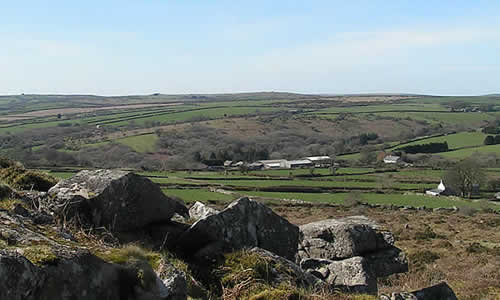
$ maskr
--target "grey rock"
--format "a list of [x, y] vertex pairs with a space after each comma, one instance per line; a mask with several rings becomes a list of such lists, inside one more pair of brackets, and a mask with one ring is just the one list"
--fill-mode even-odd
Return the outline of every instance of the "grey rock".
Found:
[[49, 190], [44, 206], [59, 215], [63, 215], [70, 218], [78, 214], [83, 220], [96, 227], [103, 226], [112, 231], [125, 231], [137, 229], [152, 223], [169, 221], [174, 214], [178, 213], [184, 216], [188, 216], [188, 209], [180, 202], [164, 195], [159, 187], [148, 179], [144, 177], [128, 172], [116, 170], [96, 170], [92, 171], [82, 171], [70, 178], [60, 182]]
[[394, 238], [390, 232], [378, 230], [378, 226], [371, 220], [362, 216], [356, 216], [340, 219], [329, 219], [300, 226], [301, 235], [301, 241], [299, 247], [299, 258], [321, 258], [333, 260], [352, 257], [390, 247], [394, 244]]
[[161, 280], [161, 284], [157, 284], [160, 287], [159, 292], [160, 299], [178, 300], [182, 300], [187, 299], [188, 290], [187, 279], [186, 280], [187, 275], [183, 272], [177, 269], [170, 263], [162, 259], [156, 272], [158, 280]]
[[54, 223], [55, 220], [53, 216], [48, 214], [49, 213], [42, 212], [38, 212], [33, 215], [32, 214], [32, 219], [35, 224], [42, 225]]
[[202, 203], [197, 201], [194, 205], [190, 207], [189, 211], [189, 215], [191, 219], [197, 220], [212, 215], [219, 213], [219, 211], [206, 205]]
[[[216, 255], [221, 254], [219, 245], [225, 250], [229, 251], [239, 249], [257, 247], [265, 249], [290, 260], [295, 260], [299, 236], [299, 231], [298, 227], [292, 224], [285, 219], [276, 214], [269, 208], [264, 205], [244, 197], [233, 202], [229, 206], [219, 213], [205, 217], [194, 223], [187, 231], [182, 234], [177, 242], [181, 251], [188, 255], [196, 255], [196, 252], [202, 249], [205, 251], [205, 256]], [[214, 244], [219, 246], [211, 247]], [[212, 247], [213, 251], [206, 251], [211, 249]]]
[[20, 204], [16, 204], [12, 210], [15, 214], [25, 217], [30, 217], [31, 215], [29, 211]]
[[393, 274], [400, 273], [408, 272], [408, 260], [405, 253], [401, 250], [395, 247], [390, 247], [364, 256], [371, 271], [376, 277], [385, 277]]
[[338, 261], [333, 261], [328, 265], [329, 275], [325, 280], [331, 287], [349, 292], [359, 293], [376, 294], [377, 292], [377, 280], [375, 274], [372, 273], [368, 262], [365, 258], [358, 256]]
[[60, 257], [49, 264], [43, 264], [39, 266], [34, 265], [24, 257], [14, 252], [0, 251], [0, 275], [3, 280], [0, 281], [0, 299], [24, 300], [73, 299], [89, 300], [94, 299], [110, 300], [115, 299], [143, 300], [164, 299], [187, 299], [182, 297], [172, 298], [165, 298], [163, 292], [169, 288], [156, 274], [146, 262], [139, 262], [128, 265], [119, 265], [107, 263], [88, 253], [78, 252], [74, 254], [68, 254], [68, 257]]
[[271, 278], [273, 278], [273, 284], [278, 285], [282, 283], [290, 283], [294, 286], [316, 290], [321, 290], [327, 288], [326, 284], [320, 279], [305, 271], [295, 263], [285, 258], [279, 256], [266, 250], [257, 247], [250, 249], [250, 252], [256, 253], [267, 260], [269, 262]]

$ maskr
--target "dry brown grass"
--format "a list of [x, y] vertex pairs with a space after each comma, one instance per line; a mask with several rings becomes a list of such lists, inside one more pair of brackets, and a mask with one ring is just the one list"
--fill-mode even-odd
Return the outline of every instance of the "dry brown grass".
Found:
[[[379, 282], [379, 293], [387, 293], [395, 291], [409, 291], [416, 290], [445, 281], [450, 285], [460, 299], [500, 299], [500, 215], [481, 213], [471, 216], [447, 213], [435, 213], [415, 211], [394, 211], [366, 208], [363, 213], [377, 221], [395, 234], [397, 240], [396, 245], [405, 251], [410, 259], [410, 271], [405, 274], [394, 275]], [[326, 207], [322, 206], [296, 207], [279, 206], [272, 208], [278, 213], [287, 218], [295, 224], [303, 224], [332, 217], [341, 217], [358, 214], [354, 209], [339, 207]]]

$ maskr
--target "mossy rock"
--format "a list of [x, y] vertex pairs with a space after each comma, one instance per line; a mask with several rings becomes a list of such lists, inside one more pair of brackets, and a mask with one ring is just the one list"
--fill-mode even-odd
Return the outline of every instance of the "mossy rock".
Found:
[[127, 245], [120, 248], [110, 248], [105, 251], [101, 252], [95, 252], [94, 254], [107, 262], [119, 264], [123, 265], [131, 263], [135, 261], [143, 261], [149, 263], [153, 269], [157, 269], [162, 258], [161, 254], [157, 252], [150, 251], [139, 246], [133, 244]]
[[22, 249], [23, 255], [32, 263], [39, 266], [42, 265], [51, 264], [59, 259], [50, 246], [44, 245], [36, 245], [32, 246]]
[[57, 179], [49, 174], [42, 172], [29, 170], [16, 166], [12, 166], [12, 167], [0, 169], [0, 177], [4, 182], [13, 187], [19, 189], [24, 190], [28, 190], [47, 191], [53, 186], [57, 183]]

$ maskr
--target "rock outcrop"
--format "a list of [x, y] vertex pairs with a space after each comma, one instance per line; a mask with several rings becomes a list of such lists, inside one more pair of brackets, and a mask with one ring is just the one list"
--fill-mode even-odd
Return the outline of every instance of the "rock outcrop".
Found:
[[189, 209], [189, 217], [192, 219], [197, 220], [219, 213], [219, 211], [206, 205], [202, 203], [197, 201], [196, 203], [192, 205]]
[[174, 289], [167, 280], [160, 280], [148, 263], [137, 263], [125, 266], [108, 263], [89, 253], [78, 252], [67, 257], [60, 257], [44, 264], [38, 266], [33, 264], [24, 257], [15, 252], [0, 251], [0, 275], [3, 280], [0, 281], [0, 299], [22, 300], [77, 299], [87, 300], [96, 299], [110, 300], [119, 299], [139, 300], [168, 299], [186, 299], [186, 290], [178, 287]]
[[444, 282], [439, 283], [439, 284], [419, 290], [412, 292], [403, 292], [393, 293], [390, 295], [381, 295], [379, 300], [457, 300], [456, 296], [452, 289]]
[[377, 231], [377, 227], [374, 222], [367, 218], [362, 216], [356, 216], [339, 219], [329, 219], [311, 223], [300, 226], [300, 230], [303, 237], [299, 247], [299, 258], [321, 258], [333, 260], [353, 257], [365, 253], [372, 252], [392, 246], [394, 240], [390, 232], [384, 231]]
[[301, 238], [299, 247], [298, 258], [301, 267], [330, 284], [333, 288], [337, 288], [351, 292], [368, 293], [373, 294], [377, 293], [377, 278], [408, 271], [408, 264], [406, 256], [402, 251], [394, 246], [394, 238], [390, 232], [381, 230], [372, 220], [362, 216], [357, 216], [340, 219], [331, 219], [312, 223], [300, 226]]
[[70, 178], [60, 182], [49, 190], [45, 206], [58, 215], [63, 215], [70, 218], [78, 214], [84, 221], [96, 227], [103, 226], [112, 231], [128, 231], [144, 227], [149, 224], [169, 221], [175, 213], [188, 217], [188, 210], [183, 203], [165, 196], [159, 187], [148, 179], [130, 172], [115, 170], [96, 170], [94, 171], [82, 171]]
[[197, 221], [184, 233], [181, 236], [177, 242], [181, 250], [186, 254], [201, 257], [208, 257], [220, 254], [223, 250], [228, 251], [256, 247], [265, 249], [290, 260], [295, 260], [299, 238], [299, 228], [276, 214], [270, 209], [264, 205], [244, 197], [235, 201], [222, 211], [216, 214], [208, 216]]
[[332, 289], [339, 289], [347, 292], [362, 293], [368, 293], [373, 294], [377, 292], [377, 283], [376, 278], [371, 269], [368, 262], [365, 258], [358, 256], [354, 257], [336, 261], [321, 259], [306, 259], [301, 262], [301, 267], [305, 270], [326, 282]]
[[324, 282], [315, 276], [305, 271], [293, 262], [285, 258], [279, 256], [269, 251], [257, 247], [249, 250], [250, 252], [255, 253], [269, 261], [270, 271], [275, 285], [279, 285], [285, 283], [291, 284], [293, 286], [315, 290], [322, 290], [327, 288]]

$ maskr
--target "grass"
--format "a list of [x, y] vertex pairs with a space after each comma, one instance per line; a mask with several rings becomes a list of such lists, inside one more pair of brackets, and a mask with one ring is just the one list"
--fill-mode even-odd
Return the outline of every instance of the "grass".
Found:
[[156, 134], [148, 134], [144, 135], [133, 136], [119, 139], [115, 141], [128, 146], [137, 152], [143, 153], [150, 152], [154, 152], [156, 148], [156, 145], [158, 138]]
[[466, 147], [483, 145], [484, 138], [488, 135], [480, 132], [459, 132], [461, 133], [452, 134], [444, 136], [425, 139], [400, 145], [394, 148], [398, 149], [396, 148], [412, 145], [431, 143], [441, 143], [446, 141], [448, 143], [448, 147], [451, 149], [461, 148]]
[[[414, 207], [423, 207], [432, 208], [445, 207], [450, 208], [455, 206], [459, 208], [469, 207], [477, 209], [481, 209], [488, 207], [496, 210], [500, 210], [500, 206], [493, 204], [488, 204], [483, 201], [471, 201], [453, 197], [436, 197], [418, 194], [388, 194], [366, 193], [359, 193], [359, 201], [363, 203], [385, 205], [405, 206]], [[300, 200], [308, 202], [319, 203], [344, 204], [345, 199], [351, 194], [349, 193], [288, 193], [272, 192], [246, 191], [240, 193], [245, 195], [266, 198], [286, 200]]]
[[237, 196], [213, 192], [203, 189], [161, 189], [168, 196], [174, 196], [179, 198], [183, 200], [187, 203], [190, 203], [198, 201], [202, 202], [215, 201], [220, 201], [224, 202], [234, 200]]
[[8, 198], [0, 198], [0, 209], [11, 210], [13, 209], [15, 205], [19, 204], [22, 205], [24, 204], [21, 200]]
[[496, 145], [490, 145], [471, 148], [463, 149], [452, 151], [441, 153], [438, 154], [446, 158], [455, 159], [461, 159], [466, 158], [472, 156], [476, 153], [495, 153], [496, 155], [500, 155], [500, 144]]
[[137, 245], [133, 244], [129, 244], [118, 248], [110, 248], [103, 251], [97, 251], [93, 254], [108, 262], [119, 264], [127, 264], [135, 260], [140, 261], [144, 261], [149, 263], [153, 269], [157, 269], [159, 264], [162, 257], [160, 253], [154, 252], [143, 248]]
[[44, 245], [35, 245], [24, 248], [22, 251], [24, 256], [32, 263], [36, 265], [41, 265], [50, 264], [58, 259], [56, 255], [53, 251], [50, 246]]
[[[319, 188], [339, 188], [352, 189], [359, 188], [380, 189], [384, 187], [382, 182], [343, 181], [341, 177], [338, 177], [338, 180], [334, 181], [320, 180], [302, 180], [298, 179], [292, 180], [220, 180], [214, 180], [210, 181], [210, 184], [217, 184], [224, 186], [264, 188], [273, 187], [290, 187]], [[409, 190], [419, 190], [434, 187], [434, 184], [410, 183], [404, 183], [394, 182], [385, 188], [393, 188]]]
[[324, 109], [312, 113], [310, 114], [325, 113], [355, 113], [364, 112], [387, 111], [448, 111], [448, 109], [438, 104], [414, 103], [416, 104], [371, 104], [359, 106], [343, 107], [332, 107]]
[[[135, 123], [140, 124], [147, 122], [164, 122], [168, 123], [183, 122], [195, 120], [220, 118], [227, 116], [242, 115], [251, 114], [259, 112], [267, 112], [280, 110], [278, 108], [264, 107], [223, 107], [221, 108], [209, 108], [201, 110], [194, 110], [181, 112], [177, 112], [161, 115], [141, 118], [133, 120]], [[118, 121], [107, 123], [117, 126], [129, 125], [130, 121]]]
[[394, 117], [403, 119], [407, 118], [417, 120], [426, 121], [430, 123], [442, 123], [446, 124], [455, 125], [466, 124], [470, 128], [476, 128], [488, 121], [493, 121], [500, 113], [475, 113], [447, 112], [441, 112], [443, 113], [435, 112], [385, 112], [383, 113], [376, 113], [376, 115]]

